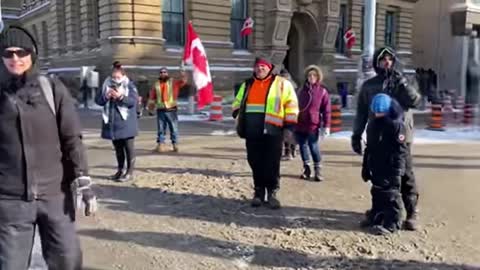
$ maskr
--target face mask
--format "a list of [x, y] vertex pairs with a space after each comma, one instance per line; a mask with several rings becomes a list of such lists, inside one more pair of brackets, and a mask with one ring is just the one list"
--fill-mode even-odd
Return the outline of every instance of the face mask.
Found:
[[112, 79], [113, 82], [117, 84], [121, 84], [123, 80], [123, 78], [122, 78], [118, 80], [116, 79]]

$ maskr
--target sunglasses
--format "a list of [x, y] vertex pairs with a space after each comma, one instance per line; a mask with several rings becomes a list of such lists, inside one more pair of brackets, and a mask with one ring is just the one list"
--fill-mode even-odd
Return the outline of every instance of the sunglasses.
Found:
[[17, 57], [22, 58], [27, 56], [31, 54], [32, 52], [32, 50], [30, 49], [18, 49], [16, 50], [4, 50], [2, 54], [2, 57], [8, 59], [13, 58], [14, 55], [17, 55]]

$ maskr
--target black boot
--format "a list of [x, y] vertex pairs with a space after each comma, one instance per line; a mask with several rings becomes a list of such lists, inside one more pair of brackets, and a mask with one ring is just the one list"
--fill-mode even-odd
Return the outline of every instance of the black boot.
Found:
[[265, 188], [255, 188], [254, 196], [252, 200], [251, 205], [253, 207], [260, 207], [264, 201], [265, 197]]
[[134, 159], [129, 162], [128, 162], [127, 166], [128, 166], [126, 173], [119, 178], [118, 181], [119, 182], [125, 182], [133, 180], [133, 175], [135, 164], [135, 159]]
[[311, 170], [309, 165], [304, 165], [304, 170], [301, 176], [301, 179], [309, 180], [311, 176]]
[[268, 206], [272, 209], [279, 209], [281, 208], [281, 204], [279, 200], [278, 199], [277, 194], [277, 190], [273, 190], [268, 192], [268, 199], [267, 197]]
[[291, 154], [292, 158], [295, 158], [296, 156], [296, 148], [295, 144], [291, 144], [290, 147]]
[[403, 224], [403, 229], [406, 230], [410, 231], [414, 231], [418, 230], [418, 212], [416, 207], [417, 205], [418, 199], [418, 195], [412, 195], [408, 196], [403, 196], [403, 201], [405, 206], [406, 214], [406, 219], [404, 223]]
[[121, 178], [123, 174], [123, 169], [121, 169], [119, 168], [115, 174], [111, 176], [110, 175], [110, 179], [114, 181], [117, 181]]
[[324, 179], [321, 173], [321, 166], [319, 164], [315, 164], [314, 167], [314, 181], [319, 182], [323, 181]]
[[292, 156], [291, 154], [290, 147], [287, 145], [285, 145], [284, 148], [284, 155], [282, 159], [284, 161], [288, 161], [292, 160]]

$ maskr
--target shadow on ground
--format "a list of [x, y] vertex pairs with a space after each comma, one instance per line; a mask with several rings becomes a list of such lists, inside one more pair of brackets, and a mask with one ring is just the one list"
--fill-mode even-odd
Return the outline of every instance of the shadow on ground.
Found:
[[99, 189], [99, 196], [102, 200], [102, 204], [109, 209], [116, 211], [130, 212], [150, 215], [167, 216], [213, 222], [221, 224], [260, 228], [305, 228], [350, 231], [361, 231], [358, 224], [363, 218], [363, 213], [325, 209], [321, 209], [286, 206], [279, 210], [271, 210], [265, 207], [255, 208], [250, 207], [249, 198], [241, 196], [241, 199], [223, 198], [221, 194], [214, 196], [194, 194], [185, 194], [168, 192], [158, 189], [123, 186], [97, 185]]
[[310, 255], [295, 251], [279, 249], [263, 246], [253, 246], [237, 242], [220, 240], [197, 235], [191, 235], [171, 233], [141, 232], [116, 232], [108, 230], [83, 230], [78, 233], [85, 236], [111, 241], [119, 241], [133, 243], [146, 247], [150, 247], [182, 252], [235, 261], [241, 260], [248, 264], [267, 267], [286, 267], [298, 269], [301, 267], [311, 267], [308, 269], [314, 269], [318, 268], [325, 269], [372, 269], [421, 270], [462, 270], [478, 270], [478, 267], [440, 263], [433, 263], [414, 261], [406, 261], [375, 259], [358, 258], [336, 257], [325, 257]]

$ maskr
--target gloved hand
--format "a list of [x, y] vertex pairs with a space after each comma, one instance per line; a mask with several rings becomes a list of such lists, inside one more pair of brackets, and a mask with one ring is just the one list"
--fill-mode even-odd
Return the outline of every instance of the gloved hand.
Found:
[[363, 166], [362, 169], [361, 173], [362, 179], [366, 182], [370, 181], [372, 177], [370, 170], [366, 167], [368, 166]]
[[362, 155], [362, 147], [361, 136], [357, 136], [353, 135], [351, 138], [351, 144], [353, 151], [359, 155]]
[[330, 137], [330, 128], [326, 127], [328, 128], [322, 128], [321, 127], [320, 132], [322, 139], [327, 138], [329, 135]]
[[74, 207], [76, 211], [81, 210], [84, 206], [84, 212], [85, 216], [90, 216], [96, 212], [98, 208], [96, 195], [91, 188], [92, 184], [92, 179], [88, 176], [82, 176], [77, 178], [73, 181], [71, 185], [71, 189], [73, 197]]

